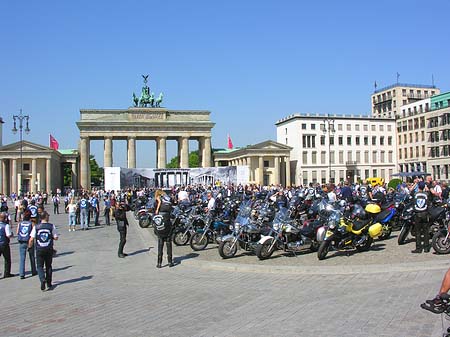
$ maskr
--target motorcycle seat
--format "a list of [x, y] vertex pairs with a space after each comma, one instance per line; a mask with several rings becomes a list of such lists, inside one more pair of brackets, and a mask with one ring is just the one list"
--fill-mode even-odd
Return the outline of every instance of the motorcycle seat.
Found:
[[357, 231], [360, 230], [368, 224], [371, 220], [369, 219], [361, 219], [363, 220], [358, 220], [353, 222], [353, 230]]
[[377, 214], [374, 220], [376, 222], [382, 222], [382, 220], [384, 220], [389, 214], [390, 216], [391, 211], [390, 209], [386, 209], [381, 212]]

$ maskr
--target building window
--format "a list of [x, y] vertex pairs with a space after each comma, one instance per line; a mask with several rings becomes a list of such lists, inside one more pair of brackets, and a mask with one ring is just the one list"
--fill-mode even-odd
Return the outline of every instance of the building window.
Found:
[[360, 136], [356, 136], [355, 141], [356, 145], [358, 145], [359, 147], [360, 143]]
[[330, 162], [331, 164], [335, 164], [335, 151], [330, 151]]
[[351, 145], [351, 136], [348, 136], [347, 139], [347, 145]]
[[343, 145], [343, 136], [339, 136], [338, 139], [338, 145]]
[[285, 139], [285, 144], [288, 145], [288, 138]]
[[392, 130], [392, 126], [390, 125], [387, 126], [387, 131], [391, 132], [390, 131]]
[[376, 131], [376, 125], [372, 125], [371, 127], [371, 131]]
[[321, 136], [320, 139], [320, 143], [321, 145], [325, 145], [325, 136]]
[[325, 164], [326, 162], [326, 153], [325, 151], [321, 151], [321, 164]]
[[285, 128], [285, 135], [287, 135], [287, 128]]
[[312, 164], [317, 164], [317, 153], [318, 152], [314, 151], [312, 153]]
[[338, 130], [341, 131], [342, 131], [342, 124], [338, 124]]
[[301, 130], [306, 130], [306, 123], [302, 123], [301, 128], [303, 129]]
[[385, 151], [381, 151], [380, 154], [380, 161], [381, 163], [385, 163]]
[[372, 136], [372, 145], [376, 145], [376, 136]]
[[339, 164], [343, 164], [344, 163], [343, 156], [343, 151], [339, 151]]
[[361, 158], [360, 151], [356, 151], [356, 163], [359, 164], [361, 160]]
[[374, 169], [373, 172], [373, 177], [377, 177], [378, 176], [377, 169]]
[[405, 98], [406, 94], [406, 89], [402, 89], [402, 96], [404, 96]]
[[315, 130], [316, 128], [316, 124], [311, 124], [311, 130]]
[[372, 163], [377, 163], [377, 151], [373, 151], [372, 156]]
[[28, 163], [24, 163], [23, 166], [23, 171], [30, 171], [30, 164]]
[[315, 135], [303, 135], [302, 138], [303, 144], [303, 148], [315, 148]]
[[329, 136], [329, 141], [330, 145], [334, 145], [335, 144], [334, 140], [334, 136], [330, 137]]
[[350, 162], [352, 161], [352, 151], [348, 151], [347, 154], [347, 161]]
[[268, 160], [264, 160], [264, 168], [268, 168], [269, 166], [269, 161]]
[[346, 129], [348, 130], [346, 131], [351, 131], [351, 124], [347, 124]]
[[361, 125], [357, 124], [355, 126], [355, 131], [360, 131], [360, 126]]
[[388, 161], [389, 163], [393, 163], [393, 151], [389, 151], [388, 154]]
[[364, 161], [367, 165], [369, 162], [369, 151], [365, 151], [364, 154]]
[[364, 131], [368, 131], [368, 125], [363, 125], [363, 127]]
[[392, 136], [388, 136], [388, 145], [391, 146], [392, 146]]
[[367, 146], [369, 142], [368, 141], [368, 136], [364, 136], [364, 145]]
[[384, 142], [384, 136], [381, 136], [380, 139], [380, 145], [385, 145]]
[[365, 172], [365, 176], [364, 179], [366, 179], [370, 177], [370, 173], [368, 169], [367, 169], [363, 172]]
[[380, 131], [384, 131], [384, 126], [382, 125], [380, 125], [379, 128]]
[[402, 159], [402, 149], [397, 150], [399, 151], [399, 159]]
[[308, 152], [307, 151], [303, 151], [302, 156], [302, 161], [305, 166], [307, 163], [307, 156]]

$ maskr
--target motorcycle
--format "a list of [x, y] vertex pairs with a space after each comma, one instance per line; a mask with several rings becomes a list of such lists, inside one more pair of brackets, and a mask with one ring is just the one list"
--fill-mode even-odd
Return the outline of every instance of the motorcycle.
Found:
[[260, 239], [261, 235], [261, 228], [257, 224], [251, 223], [251, 210], [250, 202], [246, 202], [245, 204], [241, 204], [239, 212], [233, 225], [231, 223], [229, 229], [233, 232], [222, 237], [218, 249], [220, 256], [224, 259], [230, 258], [235, 256], [239, 248], [240, 248], [246, 251], [254, 251], [257, 243]]
[[357, 220], [353, 220], [344, 216], [340, 210], [333, 210], [328, 220], [328, 225], [324, 240], [321, 243], [317, 253], [319, 261], [325, 259], [330, 249], [339, 250], [356, 250], [360, 252], [369, 250], [373, 242], [374, 238], [378, 237], [382, 231], [381, 223], [375, 222], [373, 217], [367, 219]]
[[311, 224], [305, 224], [302, 228], [298, 228], [296, 220], [291, 219], [287, 208], [281, 208], [277, 213], [273, 221], [272, 226], [268, 235], [263, 235], [257, 244], [255, 251], [257, 256], [260, 260], [269, 259], [275, 250], [282, 250], [286, 252], [299, 252], [306, 249], [313, 250], [315, 237], [316, 236], [315, 229]]
[[444, 223], [443, 227], [438, 230], [432, 237], [432, 246], [436, 253], [441, 254], [446, 254], [450, 253], [450, 198], [447, 202], [446, 209], [447, 209], [445, 214]]
[[182, 246], [187, 244], [190, 240], [191, 236], [195, 233], [198, 228], [202, 228], [204, 225], [204, 221], [203, 217], [198, 214], [198, 207], [191, 207], [190, 209], [184, 210], [179, 210], [174, 214], [175, 218], [173, 223], [175, 228], [173, 232], [172, 239], [173, 243], [178, 246]]
[[218, 218], [214, 217], [211, 213], [206, 215], [203, 228], [199, 228], [194, 232], [190, 238], [189, 242], [191, 247], [195, 251], [205, 250], [209, 243], [215, 242], [220, 243], [220, 237], [226, 234], [231, 233], [229, 227], [222, 221]]

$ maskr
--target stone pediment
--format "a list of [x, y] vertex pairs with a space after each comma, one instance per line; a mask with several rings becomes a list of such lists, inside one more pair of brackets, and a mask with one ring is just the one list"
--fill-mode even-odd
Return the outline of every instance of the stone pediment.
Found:
[[258, 150], [269, 149], [288, 150], [289, 150], [293, 149], [289, 146], [270, 140], [269, 140], [256, 144], [248, 146], [247, 149], [260, 149]]
[[[22, 151], [25, 152], [49, 152], [53, 151], [51, 148], [37, 144], [31, 142], [25, 141], [23, 141]], [[14, 143], [8, 144], [4, 146], [0, 147], [0, 152], [11, 152], [20, 151], [21, 146], [20, 141]]]

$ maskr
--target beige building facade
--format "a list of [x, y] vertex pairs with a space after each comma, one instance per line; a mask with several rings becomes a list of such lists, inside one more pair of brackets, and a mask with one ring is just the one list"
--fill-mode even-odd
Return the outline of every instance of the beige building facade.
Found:
[[405, 84], [398, 83], [383, 88], [377, 89], [374, 92], [371, 96], [371, 101], [372, 107], [371, 109], [373, 117], [382, 118], [394, 118], [400, 115], [402, 106], [440, 94], [440, 89], [435, 87], [434, 85], [427, 85]]
[[4, 194], [33, 192], [32, 193], [47, 191], [49, 193], [58, 189], [63, 189], [63, 174], [62, 169], [64, 165], [70, 165], [72, 172], [72, 188], [77, 188], [78, 159], [78, 152], [75, 150], [63, 153], [44, 146], [26, 141], [10, 144], [0, 147], [0, 192]]
[[296, 185], [306, 185], [310, 183], [338, 183], [345, 180], [352, 182], [371, 177], [381, 177], [388, 180], [397, 169], [397, 148], [395, 128], [395, 120], [387, 118], [373, 118], [365, 116], [354, 116], [307, 114], [294, 114], [276, 122], [277, 132], [277, 141], [293, 148], [290, 155], [291, 165], [291, 176]]
[[215, 124], [210, 121], [210, 111], [200, 110], [170, 110], [163, 108], [134, 107], [122, 110], [80, 110], [80, 119], [77, 123], [80, 133], [80, 183], [82, 188], [88, 188], [91, 180], [89, 166], [90, 140], [104, 140], [104, 167], [113, 167], [113, 140], [127, 140], [127, 168], [136, 168], [136, 142], [140, 140], [151, 140], [156, 142], [157, 168], [166, 168], [167, 158], [166, 141], [171, 140], [176, 140], [178, 144], [178, 153], [180, 160], [180, 168], [189, 168], [189, 140], [197, 140], [202, 167], [208, 167], [212, 165], [211, 148], [211, 130]]
[[292, 185], [290, 165], [290, 157], [291, 147], [271, 140], [268, 140], [260, 143], [240, 148], [232, 149], [224, 149], [214, 151], [214, 166], [248, 166], [249, 170], [249, 183], [254, 183], [262, 185], [277, 185], [290, 186]]

